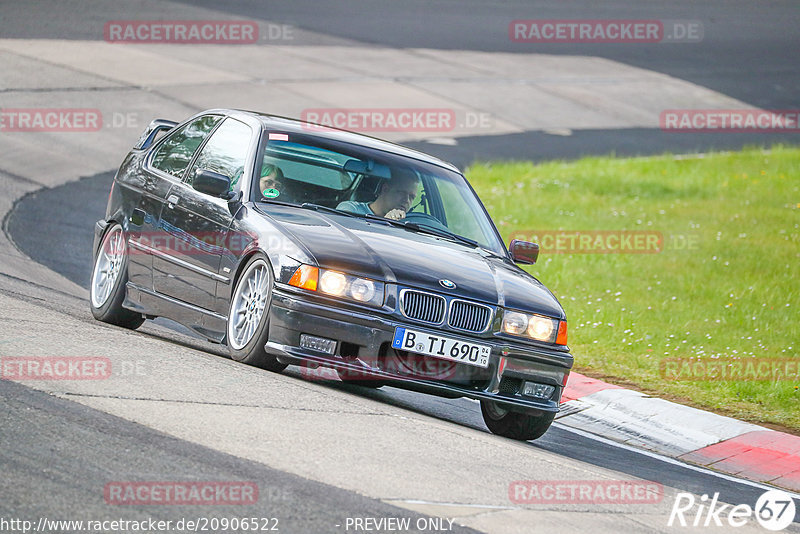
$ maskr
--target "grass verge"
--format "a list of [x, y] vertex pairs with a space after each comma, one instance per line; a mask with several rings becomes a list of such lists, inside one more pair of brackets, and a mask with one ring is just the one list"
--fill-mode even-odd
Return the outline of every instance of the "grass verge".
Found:
[[[687, 399], [694, 405], [753, 422], [779, 425], [800, 435], [800, 149], [781, 146], [765, 150], [753, 148], [734, 153], [636, 158], [593, 157], [571, 162], [498, 162], [473, 164], [466, 173], [506, 240], [516, 237], [541, 242], [542, 250], [537, 264], [526, 269], [552, 290], [567, 311], [570, 344], [578, 371], [619, 381], [672, 398]], [[780, 376], [775, 374], [773, 361], [767, 370], [762, 361], [785, 359]], [[753, 381], [765, 374], [774, 378]]]

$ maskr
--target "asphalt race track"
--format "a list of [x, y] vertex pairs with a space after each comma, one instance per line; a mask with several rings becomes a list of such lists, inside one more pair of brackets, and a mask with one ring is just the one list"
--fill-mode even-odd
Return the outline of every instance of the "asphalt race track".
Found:
[[[88, 290], [91, 259], [92, 233], [84, 221], [72, 220], [81, 210], [103, 212], [109, 181], [114, 177], [110, 172], [59, 187], [45, 190], [22, 199], [11, 213], [7, 223], [7, 227], [17, 246], [34, 260], [57, 271]], [[632, 476], [678, 486], [699, 494], [720, 490], [714, 488], [725, 487], [726, 493], [743, 503], [761, 492], [757, 489], [720, 480], [715, 476], [694, 474], [688, 479], [685, 469], [643, 456], [639, 453], [610, 446], [563, 429], [554, 428], [543, 437], [529, 445], [599, 466], [610, 467]], [[384, 388], [377, 391], [330, 381], [329, 386], [446, 420], [485, 432], [477, 405], [465, 400], [450, 400], [431, 398], [393, 388]], [[42, 227], [42, 235], [49, 236], [50, 240], [32, 239], [24, 230], [40, 223], [38, 218], [46, 211], [50, 213], [49, 221], [61, 221], [58, 225]], [[198, 339], [196, 345], [218, 353], [218, 347]], [[174, 326], [175, 330], [190, 332], [178, 325], [164, 321], [165, 325]], [[290, 368], [287, 373], [300, 376], [296, 369]], [[184, 338], [176, 337], [176, 343], [185, 342]], [[62, 226], [70, 231], [60, 231], [57, 226]], [[593, 452], [587, 457], [587, 449]]]
[[[160, 520], [242, 518], [276, 519], [279, 532], [724, 532], [724, 528], [667, 526], [676, 494], [718, 495], [721, 503], [753, 505], [767, 487], [600, 440], [556, 424], [537, 442], [520, 443], [488, 434], [476, 402], [438, 399], [386, 387], [379, 390], [310, 379], [293, 366], [278, 375], [232, 362], [220, 349], [161, 318], [133, 332], [93, 321], [88, 303], [93, 222], [103, 217], [114, 170], [150, 119], [157, 117], [180, 119], [206, 107], [243, 107], [296, 116], [309, 107], [452, 107], [458, 115], [490, 117], [487, 128], [460, 127], [446, 132], [375, 133], [465, 166], [477, 159], [552, 159], [597, 154], [643, 155], [798, 142], [797, 133], [671, 133], [660, 130], [657, 116], [662, 109], [756, 107], [772, 110], [797, 108], [800, 80], [795, 58], [800, 40], [800, 9], [790, 1], [636, 2], [411, 1], [263, 2], [252, 0], [212, 1], [59, 2], [0, 3], [0, 108], [97, 108], [106, 119], [100, 132], [0, 132], [0, 219], [0, 356], [87, 356], [108, 358], [116, 371], [107, 381], [0, 381], [0, 532], [20, 532], [2, 520]], [[507, 38], [511, 19], [688, 19], [702, 22], [705, 34], [701, 42], [663, 44], [520, 44]], [[256, 19], [264, 28], [292, 27], [292, 37], [249, 45], [106, 44], [102, 38], [107, 20]], [[120, 481], [245, 481], [259, 488], [257, 503], [241, 505], [116, 505], [103, 494], [108, 484]], [[518, 480], [652, 481], [664, 487], [656, 503], [541, 504], [512, 502], [508, 489]], [[368, 527], [357, 519], [407, 518], [409, 529]], [[753, 520], [737, 532], [765, 532]], [[44, 529], [45, 533], [81, 531], [74, 527]], [[784, 531], [800, 532], [797, 522]]]
[[[18, 248], [34, 260], [58, 272], [88, 291], [92, 237], [91, 226], [86, 224], [85, 213], [103, 213], [108, 187], [113, 174], [109, 172], [34, 193], [21, 199], [7, 217], [6, 228]], [[718, 477], [712, 473], [690, 470], [684, 466], [577, 434], [556, 424], [543, 438], [528, 444], [531, 448], [549, 451], [560, 456], [641, 479], [654, 481], [700, 495], [721, 492], [732, 502], [752, 502], [763, 492], [761, 488]], [[486, 433], [477, 405], [465, 400], [435, 399], [392, 388], [376, 391], [329, 381], [326, 386], [360, 397], [399, 407], [410, 412], [432, 417]], [[80, 413], [97, 419], [118, 433], [135, 432], [141, 444], [153, 439], [168, 441], [170, 453], [174, 447], [197, 449], [203, 460], [191, 465], [191, 472], [206, 473], [197, 467], [218, 465], [203, 455], [213, 456], [213, 452], [123, 421], [69, 402], [62, 403], [38, 393], [26, 391], [26, 400], [44, 412], [43, 403], [55, 410]], [[146, 334], [180, 346], [209, 351], [223, 357], [217, 346], [191, 336], [188, 330], [170, 321], [158, 320], [166, 329], [145, 328]], [[125, 458], [125, 466], [138, 466], [142, 460], [159, 461], [164, 465], [150, 468], [151, 472], [159, 472], [174, 461], [174, 457], [161, 458], [155, 448], [148, 445], [147, 453]], [[117, 442], [91, 438], [91, 456], [116, 457]], [[291, 524], [307, 532], [325, 531], [324, 523], [314, 523], [314, 517], [325, 517], [321, 513], [314, 516], [292, 515], [303, 520]], [[71, 299], [64, 303], [67, 313], [80, 317], [86, 315], [82, 301]], [[293, 477], [281, 473], [280, 483], [266, 474], [263, 479], [272, 488], [297, 483]], [[73, 493], [69, 487], [46, 484], [43, 491]], [[51, 416], [39, 432], [56, 422], [68, 431], [75, 428]], [[24, 388], [0, 382], [9, 392], [4, 392], [10, 399]], [[294, 507], [294, 497], [281, 494], [281, 504]], [[246, 463], [248, 474], [252, 468], [251, 462], [228, 456], [225, 461]], [[285, 373], [302, 380], [302, 375], [293, 367]], [[44, 514], [48, 508], [29, 509], [30, 515]], [[377, 506], [373, 511], [361, 515], [382, 517]], [[24, 430], [22, 420], [10, 421], [9, 429], [14, 424]], [[76, 463], [80, 463], [80, 452], [70, 451]], [[92, 485], [83, 480], [81, 489], [86, 493]], [[33, 226], [41, 229], [35, 235], [25, 230]], [[24, 470], [19, 476], [31, 476], [30, 472]], [[354, 504], [344, 510], [356, 509]], [[182, 472], [173, 466], [174, 473]]]
[[[261, 497], [259, 505], [216, 507], [214, 517], [242, 517], [269, 513], [271, 518], [278, 518], [279, 529], [295, 532], [322, 532], [330, 529], [332, 518], [344, 525], [345, 515], [380, 517], [398, 514], [396, 509], [379, 501], [305, 479], [170, 437], [71, 402], [61, 400], [7, 381], [1, 381], [0, 396], [5, 408], [1, 418], [4, 431], [0, 442], [3, 449], [4, 506], [23, 518], [44, 517], [53, 519], [73, 516], [77, 510], [85, 517], [105, 517], [108, 506], [96, 489], [105, 487], [108, 472], [148, 473], [161, 478], [180, 477], [189, 471], [200, 480], [230, 480], [245, 479], [256, 482], [260, 488], [270, 488]], [[197, 516], [196, 507], [185, 505], [146, 511], [157, 521]], [[125, 508], [117, 517], [137, 521], [143, 510]], [[37, 491], [22, 495], [13, 488], [32, 487]], [[405, 512], [414, 521], [422, 516]], [[468, 532], [472, 530], [456, 528], [455, 531]]]

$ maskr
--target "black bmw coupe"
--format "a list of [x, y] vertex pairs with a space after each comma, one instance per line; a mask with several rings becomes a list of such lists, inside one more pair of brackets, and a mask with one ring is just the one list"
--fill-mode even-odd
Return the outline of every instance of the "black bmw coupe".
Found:
[[561, 305], [547, 288], [515, 264], [534, 264], [539, 250], [535, 244], [514, 240], [507, 248], [472, 187], [454, 166], [417, 151], [363, 135], [270, 115], [234, 110], [207, 110], [181, 123], [155, 119], [124, 160], [112, 185], [105, 217], [96, 223], [90, 298], [94, 318], [132, 329], [157, 316], [170, 318], [227, 347], [232, 359], [278, 372], [290, 365], [333, 369], [342, 380], [369, 387], [394, 386], [446, 397], [479, 399], [485, 423], [494, 434], [524, 440], [539, 438], [551, 425], [573, 362], [567, 343], [567, 321]]

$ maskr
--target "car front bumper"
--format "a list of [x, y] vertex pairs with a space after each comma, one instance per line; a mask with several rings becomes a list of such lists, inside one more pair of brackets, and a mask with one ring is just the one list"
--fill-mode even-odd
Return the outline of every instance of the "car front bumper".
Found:
[[[320, 301], [295, 293], [294, 288], [276, 286], [271, 297], [269, 341], [264, 348], [284, 363], [301, 365], [310, 377], [326, 378], [325, 374], [311, 370], [321, 367], [345, 372], [362, 380], [369, 380], [446, 397], [466, 397], [471, 399], [496, 401], [508, 410], [534, 413], [557, 412], [563, 388], [572, 365], [572, 357], [569, 352], [537, 348], [495, 337], [475, 337], [432, 329], [377, 312], [372, 313], [342, 304]], [[447, 337], [492, 346], [488, 368], [480, 368], [427, 356], [413, 354], [416, 360], [428, 360], [448, 369], [447, 373], [429, 376], [399, 371], [397, 365], [386, 366], [386, 362], [398, 357], [391, 344], [397, 327], [434, 332]], [[337, 341], [334, 355], [301, 346], [300, 340], [301, 333]], [[526, 381], [553, 386], [554, 390], [550, 398], [542, 399], [521, 395], [522, 384]]]

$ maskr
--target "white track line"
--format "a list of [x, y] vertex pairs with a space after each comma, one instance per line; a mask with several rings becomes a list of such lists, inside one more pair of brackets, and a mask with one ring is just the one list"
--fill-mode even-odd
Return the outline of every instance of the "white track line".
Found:
[[678, 466], [705, 474], [710, 475], [730, 481], [765, 490], [780, 489], [796, 499], [800, 499], [800, 495], [789, 490], [782, 488], [744, 479], [714, 471], [710, 469], [683, 462], [677, 459], [614, 441], [588, 432], [563, 425], [559, 423], [553, 423], [553, 426], [580, 436], [623, 449], [634, 452]]
[[409, 504], [416, 504], [440, 506], [475, 508], [482, 508], [500, 510], [514, 510], [519, 509], [519, 507], [482, 504], [473, 504], [457, 503], [441, 502], [421, 500], [411, 499], [381, 499], [385, 502], [390, 503], [401, 502]]

